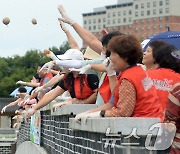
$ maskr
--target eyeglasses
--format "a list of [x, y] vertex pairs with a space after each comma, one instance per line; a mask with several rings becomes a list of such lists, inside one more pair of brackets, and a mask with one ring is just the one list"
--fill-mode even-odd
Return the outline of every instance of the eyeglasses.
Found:
[[176, 58], [180, 60], [180, 50], [174, 50], [176, 51], [172, 51], [171, 54], [174, 58]]

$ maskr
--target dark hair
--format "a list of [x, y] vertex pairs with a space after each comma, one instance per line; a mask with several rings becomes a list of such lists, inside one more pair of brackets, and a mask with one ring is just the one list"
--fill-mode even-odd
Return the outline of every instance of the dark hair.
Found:
[[34, 78], [40, 82], [41, 79], [37, 73], [36, 75], [35, 73]]
[[27, 92], [26, 88], [22, 87], [21, 86], [18, 90], [19, 93], [26, 93]]
[[111, 39], [108, 45], [108, 50], [111, 50], [109, 51], [114, 52], [118, 54], [121, 58], [126, 59], [127, 59], [127, 63], [130, 65], [134, 65], [138, 62], [142, 55], [142, 48], [140, 43], [136, 37], [132, 35], [122, 35], [120, 36], [116, 36]]
[[107, 46], [108, 44], [108, 43], [112, 37], [117, 36], [124, 35], [126, 35], [118, 31], [113, 31], [115, 32], [108, 33], [108, 34], [103, 36], [101, 40], [103, 46]]
[[[103, 36], [101, 40], [103, 46], [106, 47], [111, 39], [111, 38], [115, 36], [126, 35], [118, 31], [113, 31], [115, 32], [108, 33], [108, 34]], [[111, 52], [108, 50], [106, 52], [106, 57], [110, 57]]]
[[[74, 89], [74, 85], [73, 82], [74, 84], [73, 80], [74, 82], [74, 77], [72, 72], [68, 73], [66, 76], [65, 74], [63, 81], [64, 79], [64, 84], [67, 90], [68, 89], [69, 89], [71, 93], [71, 91]], [[85, 74], [81, 74], [77, 75], [80, 77], [80, 91], [82, 94], [83, 84], [84, 84], [83, 81], [84, 77], [85, 79]]]
[[160, 47], [165, 45], [169, 45], [165, 42], [160, 40], [155, 40], [151, 42], [150, 42], [148, 46], [150, 46], [152, 49], [152, 54], [154, 59], [155, 59], [157, 52], [157, 51], [159, 48]]
[[167, 44], [167, 45], [162, 46], [158, 49], [156, 54], [155, 61], [158, 65], [159, 63], [159, 67], [164, 68], [168, 68], [174, 70], [174, 71], [179, 73], [180, 71], [180, 60], [175, 58], [176, 57], [173, 57], [171, 53], [175, 50], [178, 50], [172, 45]]

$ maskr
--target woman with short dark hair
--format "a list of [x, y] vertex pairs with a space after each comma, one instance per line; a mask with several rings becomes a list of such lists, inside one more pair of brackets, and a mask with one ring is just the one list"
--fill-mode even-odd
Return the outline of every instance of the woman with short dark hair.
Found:
[[160, 102], [163, 111], [165, 110], [168, 98], [168, 94], [170, 90], [173, 85], [180, 81], [180, 73], [179, 75], [180, 69], [180, 60], [174, 57], [173, 58], [172, 52], [177, 50], [176, 49], [174, 46], [167, 44], [164, 45], [158, 48], [154, 57], [156, 66], [158, 68], [151, 70], [147, 71], [148, 73], [148, 74], [152, 80], [154, 85], [155, 85]]
[[111, 106], [108, 110], [102, 107], [102, 106], [98, 108], [88, 112], [77, 115], [75, 119], [79, 122], [82, 117], [86, 118], [91, 117], [146, 117], [155, 117], [159, 118], [163, 121], [163, 116], [162, 112], [158, 98], [156, 94], [156, 90], [153, 85], [152, 80], [148, 76], [145, 70], [141, 66], [137, 65], [138, 62], [141, 57], [142, 53], [142, 49], [140, 44], [136, 37], [132, 35], [125, 35], [113, 37], [110, 41], [108, 45], [108, 49], [111, 53], [110, 60], [111, 58], [113, 69], [120, 72], [119, 79], [115, 89], [114, 96], [114, 100], [108, 101]]

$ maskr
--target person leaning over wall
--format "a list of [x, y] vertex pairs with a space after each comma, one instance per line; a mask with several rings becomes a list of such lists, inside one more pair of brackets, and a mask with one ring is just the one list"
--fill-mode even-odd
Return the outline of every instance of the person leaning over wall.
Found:
[[[80, 103], [87, 104], [95, 103], [97, 92], [98, 84], [99, 80], [97, 76], [93, 74], [81, 75], [78, 74], [78, 72], [74, 71], [65, 75], [64, 79], [60, 81], [58, 86], [54, 89], [47, 93], [45, 95], [38, 103], [38, 104], [26, 112], [26, 116], [27, 120], [31, 115], [33, 115], [35, 111], [41, 108], [49, 103], [58, 96], [65, 92], [65, 91], [69, 91], [70, 94], [73, 100], [67, 101], [64, 102], [59, 105], [61, 106], [63, 105], [75, 103], [76, 104]], [[79, 50], [77, 52], [77, 49], [71, 49], [67, 51], [66, 50], [65, 54], [59, 56], [60, 59], [75, 59], [74, 57], [83, 59], [83, 55], [82, 54]]]
[[112, 38], [108, 44], [108, 48], [111, 53], [110, 60], [111, 58], [113, 69], [121, 72], [116, 87], [114, 95], [114, 99], [109, 102], [109, 109], [105, 108], [105, 111], [103, 106], [99, 107], [99, 108], [82, 113], [78, 114], [75, 118], [77, 122], [81, 121], [81, 118], [98, 117], [151, 117], [155, 118], [156, 117], [161, 119], [162, 122], [163, 118], [163, 114], [158, 99], [155, 88], [153, 85], [152, 81], [148, 76], [146, 72], [142, 67], [137, 65], [137, 61], [138, 62], [142, 53], [142, 49], [140, 44], [136, 37], [132, 35], [124, 35], [118, 36]]
[[[106, 73], [103, 73], [100, 79], [98, 93], [96, 103], [99, 107], [100, 106], [106, 103], [107, 103], [111, 96], [111, 92], [114, 87], [115, 84], [112, 83], [116, 83], [116, 73], [109, 67], [105, 67], [102, 63], [104, 59], [105, 58], [99, 57], [101, 58], [90, 60], [78, 60], [80, 59], [74, 60], [76, 59], [70, 60], [56, 60], [49, 62], [44, 65], [44, 67], [49, 68], [49, 69], [55, 65], [53, 64], [55, 64], [62, 68], [63, 67], [74, 68], [79, 69], [80, 67], [80, 73], [83, 72], [82, 75], [83, 73], [92, 74], [98, 74], [96, 75], [100, 76], [100, 71]], [[115, 36], [123, 35], [125, 35], [120, 32], [116, 31], [114, 31], [102, 37], [101, 41], [101, 51], [108, 57], [110, 56], [110, 52], [107, 49], [108, 42]], [[99, 69], [94, 69], [97, 65], [98, 64], [100, 65]], [[66, 28], [66, 33], [70, 33], [69, 32]], [[94, 35], [90, 33], [86, 34], [88, 35]], [[96, 41], [99, 42], [100, 42], [97, 38], [96, 37]], [[84, 30], [83, 28], [79, 28], [82, 29], [78, 31]], [[74, 40], [69, 38], [68, 40]], [[72, 35], [68, 35], [69, 37]], [[98, 43], [95, 45], [99, 45]], [[89, 44], [88, 41], [87, 44]], [[53, 55], [53, 53], [50, 54]], [[74, 41], [69, 41], [72, 42]], [[56, 56], [51, 56], [54, 57]], [[110, 83], [109, 81], [110, 79]]]
[[16, 96], [18, 99], [17, 100], [12, 102], [2, 108], [4, 109], [1, 110], [1, 114], [3, 114], [6, 110], [7, 108], [13, 106], [17, 105], [21, 107], [24, 101], [24, 98], [25, 100], [27, 95], [28, 95], [26, 88], [22, 87], [21, 86], [18, 90], [18, 94], [17, 92]]

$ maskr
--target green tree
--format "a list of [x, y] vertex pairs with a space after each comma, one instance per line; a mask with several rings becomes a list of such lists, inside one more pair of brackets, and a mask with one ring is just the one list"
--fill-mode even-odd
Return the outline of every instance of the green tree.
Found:
[[[16, 88], [20, 86], [15, 84], [19, 80], [28, 81], [26, 82], [31, 81], [32, 77], [37, 73], [37, 67], [40, 65], [45, 63], [49, 61], [50, 59], [44, 56], [40, 51], [36, 50], [30, 50], [29, 52], [28, 50], [24, 56], [15, 55], [14, 57], [2, 58], [0, 56], [0, 97], [9, 97], [10, 93]], [[48, 48], [56, 54], [59, 54], [59, 50], [62, 54], [63, 53], [70, 48], [68, 42], [64, 42], [59, 48], [55, 47]]]

